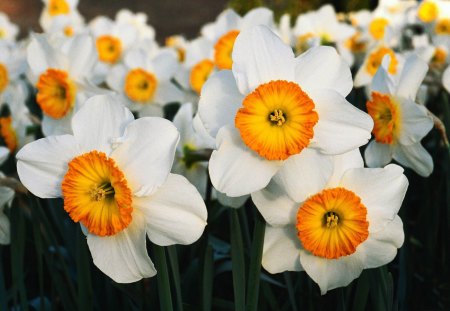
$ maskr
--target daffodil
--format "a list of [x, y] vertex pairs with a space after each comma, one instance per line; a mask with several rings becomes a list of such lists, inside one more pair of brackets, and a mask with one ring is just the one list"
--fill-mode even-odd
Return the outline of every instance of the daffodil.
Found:
[[429, 154], [420, 142], [433, 127], [433, 121], [423, 106], [415, 103], [416, 94], [428, 70], [426, 63], [415, 55], [411, 55], [407, 59], [398, 79], [394, 80], [389, 76], [385, 67], [380, 67], [371, 85], [371, 96], [367, 103], [367, 109], [374, 122], [373, 132], [375, 139], [369, 143], [365, 151], [365, 159], [368, 167], [382, 167], [394, 159], [401, 164], [412, 169], [422, 176], [429, 176], [433, 169], [433, 160]]
[[373, 123], [370, 117], [347, 102], [345, 98], [352, 88], [352, 80], [349, 68], [332, 47], [319, 47], [312, 49], [296, 58], [291, 48], [265, 26], [257, 26], [240, 34], [237, 38], [233, 52], [233, 71], [223, 70], [212, 75], [203, 87], [199, 104], [199, 116], [210, 135], [216, 138], [216, 148], [211, 157], [209, 167], [212, 182], [216, 189], [232, 197], [245, 195], [264, 188], [275, 174], [283, 167], [300, 173], [294, 178], [309, 182], [308, 177], [301, 172], [303, 167], [313, 167], [318, 171], [317, 175], [325, 174], [330, 154], [341, 154], [368, 142]]
[[127, 283], [155, 275], [156, 271], [146, 251], [146, 235], [153, 243], [163, 246], [175, 244], [191, 244], [199, 238], [205, 227], [207, 214], [205, 205], [198, 191], [182, 176], [170, 173], [179, 134], [171, 122], [160, 118], [141, 118], [135, 121], [131, 112], [111, 95], [100, 95], [90, 98], [72, 119], [73, 135], [50, 136], [24, 146], [17, 155], [17, 162], [18, 173], [22, 183], [35, 195], [44, 198], [62, 197], [64, 201], [64, 208], [73, 221], [81, 223], [87, 235], [87, 242], [95, 265], [116, 282]]
[[148, 39], [153, 40], [155, 39], [155, 31], [152, 26], [147, 24], [147, 20], [148, 18], [146, 14], [142, 12], [134, 13], [127, 9], [122, 9], [117, 12], [115, 19], [118, 24], [124, 24], [133, 26], [136, 30], [138, 34], [138, 40]]
[[55, 18], [62, 16], [66, 16], [71, 22], [77, 26], [84, 24], [84, 19], [77, 10], [78, 0], [42, 0], [44, 6], [40, 17], [39, 22], [44, 31], [49, 32], [52, 27]]
[[252, 199], [268, 223], [265, 233], [262, 265], [269, 273], [278, 273], [286, 271], [304, 271], [319, 285], [322, 295], [329, 290], [347, 285], [359, 276], [363, 269], [379, 267], [388, 263], [394, 259], [404, 240], [404, 235], [402, 221], [397, 215], [406, 192], [408, 182], [401, 167], [392, 164], [382, 168], [363, 168], [363, 162], [358, 149], [335, 157], [332, 176], [327, 179], [315, 179], [305, 188], [302, 183], [296, 184], [295, 180], [286, 188], [274, 181], [265, 189], [252, 195]]
[[166, 104], [172, 102], [179, 102], [182, 98], [182, 93], [171, 81], [179, 65], [177, 59], [176, 53], [172, 50], [166, 49], [162, 49], [153, 57], [143, 49], [135, 49], [128, 52], [125, 57], [123, 63], [113, 67], [107, 79], [108, 86], [120, 94], [124, 102], [131, 110], [139, 112], [140, 116], [162, 116], [162, 107]]
[[45, 136], [60, 134], [71, 133], [71, 119], [74, 111], [78, 110], [80, 106], [88, 96], [92, 89], [89, 79], [92, 73], [92, 69], [96, 61], [97, 56], [94, 43], [92, 39], [89, 35], [81, 35], [65, 40], [60, 44], [50, 42], [48, 38], [44, 35], [33, 35], [32, 39], [27, 49], [27, 56], [28, 62], [31, 72], [29, 76], [31, 83], [37, 88], [36, 100], [43, 112], [42, 130]]
[[25, 55], [23, 51], [19, 45], [14, 44], [10, 44], [4, 45], [0, 44], [0, 102], [5, 100], [5, 97], [14, 96], [15, 89], [18, 85], [23, 84], [21, 77], [25, 72], [27, 68]]
[[15, 41], [17, 36], [19, 32], [19, 30], [18, 26], [10, 22], [10, 21], [8, 17], [5, 13], [1, 12], [0, 13], [0, 44], [4, 43], [5, 42], [10, 43]]

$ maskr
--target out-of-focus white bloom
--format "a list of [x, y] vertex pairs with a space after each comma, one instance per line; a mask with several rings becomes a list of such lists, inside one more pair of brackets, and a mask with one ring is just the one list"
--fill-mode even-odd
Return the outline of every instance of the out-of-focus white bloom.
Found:
[[172, 50], [168, 49], [161, 49], [154, 57], [150, 57], [146, 51], [142, 49], [133, 49], [127, 53], [122, 64], [114, 66], [107, 78], [107, 82], [110, 88], [118, 92], [123, 97], [126, 104], [132, 111], [138, 111], [141, 116], [162, 116], [163, 111], [162, 108], [165, 104], [172, 102], [179, 102], [182, 98], [182, 92], [170, 81], [174, 75], [179, 66], [176, 53]]
[[142, 12], [134, 13], [127, 9], [122, 9], [117, 12], [115, 20], [116, 20], [117, 24], [125, 24], [130, 25], [134, 27], [138, 34], [138, 40], [148, 39], [153, 40], [155, 39], [155, 32], [154, 28], [147, 24], [147, 19], [148, 19], [146, 14]]
[[37, 89], [37, 95], [36, 100], [43, 112], [42, 130], [45, 136], [71, 133], [71, 119], [74, 111], [77, 111], [84, 102], [91, 92], [92, 88], [88, 80], [92, 74], [92, 69], [97, 59], [97, 56], [93, 39], [88, 35], [79, 35], [69, 39], [64, 40], [60, 45], [51, 43], [45, 35], [33, 35], [30, 43], [27, 49], [27, 56], [28, 62], [31, 72], [29, 76], [31, 82]]
[[81, 22], [72, 15], [59, 15], [54, 17], [50, 23], [49, 27], [45, 30], [47, 34], [53, 36], [72, 37], [79, 34], [83, 33], [86, 29], [84, 23]]
[[401, 164], [412, 169], [422, 176], [429, 176], [433, 169], [433, 159], [420, 143], [421, 139], [433, 128], [433, 121], [424, 107], [415, 103], [416, 94], [427, 72], [428, 68], [425, 62], [415, 55], [411, 55], [407, 58], [403, 69], [396, 80], [390, 77], [385, 67], [380, 67], [371, 85], [371, 97], [367, 104], [367, 109], [374, 122], [373, 133], [376, 139], [369, 143], [365, 151], [365, 159], [368, 167], [382, 167], [394, 159]]
[[[330, 155], [343, 153], [367, 143], [373, 123], [370, 117], [347, 102], [345, 98], [352, 88], [352, 80], [349, 68], [332, 47], [319, 47], [312, 49], [296, 58], [291, 48], [265, 26], [257, 26], [241, 33], [237, 38], [233, 52], [233, 71], [223, 70], [212, 75], [204, 85], [199, 104], [199, 116], [210, 135], [216, 138], [216, 148], [211, 157], [209, 167], [211, 180], [216, 189], [232, 197], [242, 196], [264, 188], [278, 171], [287, 184], [292, 177], [309, 184], [313, 178], [325, 175], [330, 167]], [[304, 169], [320, 167], [320, 172], [312, 175], [306, 174]]]
[[[0, 245], [6, 245], [10, 244], [10, 222], [7, 216], [5, 215], [4, 210], [6, 207], [10, 207], [15, 193], [13, 189], [6, 187], [1, 186], [0, 189]], [[9, 156], [9, 152], [8, 148], [0, 147], [0, 165], [4, 163]], [[6, 176], [0, 171], [0, 179]]]
[[11, 23], [8, 17], [5, 13], [1, 12], [0, 13], [0, 44], [5, 43], [11, 43], [15, 41], [19, 31], [19, 27], [12, 23]]
[[34, 194], [43, 198], [64, 197], [64, 208], [75, 222], [80, 222], [87, 236], [87, 242], [95, 265], [116, 282], [125, 283], [135, 282], [144, 277], [153, 277], [157, 273], [146, 251], [146, 235], [153, 243], [163, 246], [175, 244], [191, 244], [200, 237], [206, 224], [207, 213], [205, 205], [198, 191], [183, 176], [170, 173], [179, 136], [178, 132], [170, 121], [160, 118], [141, 118], [135, 121], [131, 112], [127, 109], [110, 94], [91, 97], [72, 119], [73, 135], [50, 136], [24, 146], [17, 155], [18, 174], [23, 184]]
[[0, 43], [0, 102], [5, 100], [4, 99], [9, 96], [13, 96], [14, 88], [20, 83], [20, 76], [25, 73], [27, 68], [25, 55], [23, 51], [20, 46], [14, 44], [2, 45]]
[[394, 259], [404, 240], [403, 223], [397, 215], [406, 192], [408, 183], [402, 168], [396, 165], [389, 165], [382, 169], [363, 168], [363, 161], [357, 149], [334, 158], [333, 173], [329, 179], [311, 182], [306, 189], [303, 185], [292, 183], [288, 189], [272, 181], [266, 189], [251, 195], [254, 202], [268, 223], [265, 234], [262, 263], [263, 267], [272, 274], [287, 271], [304, 271], [319, 285], [322, 295], [334, 288], [345, 286], [358, 277], [363, 269], [374, 268], [387, 264]]
[[45, 32], [50, 32], [54, 24], [54, 19], [60, 16], [66, 16], [76, 28], [84, 24], [84, 19], [77, 10], [78, 0], [42, 0], [44, 4], [43, 10], [40, 17], [39, 22], [41, 26]]

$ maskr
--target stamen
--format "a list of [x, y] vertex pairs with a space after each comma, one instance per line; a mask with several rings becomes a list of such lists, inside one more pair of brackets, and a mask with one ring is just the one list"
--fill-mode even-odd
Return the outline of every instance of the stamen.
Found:
[[278, 109], [275, 109], [269, 116], [271, 122], [276, 123], [277, 126], [282, 126], [286, 121], [286, 119], [284, 115], [282, 110]]
[[337, 226], [339, 222], [339, 215], [334, 212], [327, 212], [324, 217], [324, 218], [326, 225], [327, 228], [333, 228]]

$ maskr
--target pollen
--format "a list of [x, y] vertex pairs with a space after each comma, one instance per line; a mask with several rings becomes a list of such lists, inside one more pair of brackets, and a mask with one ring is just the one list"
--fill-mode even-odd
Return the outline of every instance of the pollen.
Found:
[[105, 153], [97, 151], [93, 151], [81, 155], [69, 161], [68, 170], [62, 182], [62, 190], [64, 201], [64, 208], [71, 218], [76, 222], [80, 222], [87, 228], [90, 233], [101, 236], [111, 236], [123, 230], [131, 223], [132, 217], [132, 192], [128, 186], [126, 178], [113, 159], [107, 157]]
[[231, 30], [220, 38], [217, 42], [214, 47], [214, 62], [218, 69], [232, 69], [232, 54], [234, 43], [236, 39], [239, 34], [239, 30]]
[[401, 129], [401, 122], [400, 109], [398, 103], [394, 99], [387, 95], [376, 92], [372, 92], [371, 96], [371, 100], [367, 101], [367, 107], [368, 113], [374, 121], [374, 127], [372, 132], [374, 135], [377, 142], [385, 144], [390, 144], [394, 143]]
[[70, 8], [68, 4], [65, 0], [50, 0], [48, 6], [48, 12], [51, 16], [62, 15], [66, 15], [70, 13]]
[[9, 83], [9, 76], [8, 71], [5, 65], [1, 63], [0, 64], [0, 93], [1, 93], [5, 90]]
[[369, 25], [369, 32], [375, 40], [379, 40], [384, 38], [386, 28], [389, 24], [388, 20], [385, 18], [380, 18], [374, 18]]
[[353, 254], [358, 246], [367, 239], [369, 224], [367, 220], [367, 209], [362, 203], [360, 198], [353, 192], [341, 187], [336, 188], [326, 189], [308, 198], [300, 207], [297, 213], [297, 221], [296, 226], [299, 238], [305, 250], [310, 251], [313, 255], [329, 259], [336, 259], [340, 257]]
[[314, 111], [315, 106], [312, 100], [301, 88], [298, 84], [282, 80], [276, 80], [260, 85], [243, 100], [242, 106], [238, 111], [235, 118], [235, 125], [238, 130], [243, 141], [248, 147], [263, 157], [269, 160], [286, 160], [289, 156], [300, 153], [307, 146], [314, 135], [313, 128], [318, 121], [319, 115]]
[[431, 1], [422, 1], [422, 2], [419, 7], [417, 13], [419, 19], [424, 22], [427, 23], [433, 22], [438, 17], [439, 11], [437, 4]]
[[388, 68], [388, 72], [392, 74], [394, 74], [397, 72], [398, 62], [397, 58], [394, 52], [394, 51], [389, 48], [385, 47], [380, 47], [373, 52], [369, 55], [368, 60], [366, 64], [366, 69], [368, 73], [372, 76], [374, 76], [382, 62], [383, 58], [386, 54], [390, 56], [390, 62]]
[[96, 45], [99, 57], [101, 61], [106, 63], [113, 64], [117, 63], [120, 58], [122, 54], [122, 45], [120, 39], [110, 35], [105, 35], [98, 37], [96, 41]]
[[59, 69], [47, 69], [47, 71], [40, 75], [36, 87], [38, 91], [37, 96], [37, 103], [45, 114], [55, 119], [59, 119], [65, 116], [73, 107], [75, 103], [76, 91], [75, 84], [70, 79], [67, 72]]
[[158, 84], [158, 82], [155, 75], [145, 70], [140, 68], [135, 68], [137, 69], [130, 70], [125, 79], [125, 83], [124, 90], [126, 95], [132, 100], [139, 103], [145, 103], [153, 98]]
[[204, 59], [192, 67], [190, 75], [190, 84], [192, 89], [199, 95], [204, 84], [212, 72], [214, 68], [214, 64], [211, 60], [207, 59]]

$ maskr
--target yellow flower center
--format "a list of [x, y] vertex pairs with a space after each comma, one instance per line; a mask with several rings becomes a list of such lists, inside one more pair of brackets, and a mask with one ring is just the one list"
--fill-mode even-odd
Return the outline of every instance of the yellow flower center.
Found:
[[417, 13], [420, 20], [426, 23], [432, 22], [433, 21], [437, 18], [439, 13], [439, 9], [436, 3], [429, 1], [423, 1], [419, 7]]
[[314, 134], [313, 128], [319, 119], [318, 114], [314, 111], [315, 105], [311, 98], [296, 83], [280, 80], [276, 80], [260, 85], [243, 100], [242, 107], [238, 111], [235, 118], [235, 126], [239, 130], [243, 141], [248, 147], [256, 152], [261, 156], [269, 160], [282, 160], [286, 159], [290, 156], [301, 152], [303, 148], [307, 147]]
[[354, 253], [359, 245], [367, 239], [369, 223], [366, 218], [367, 214], [367, 208], [362, 204], [361, 200], [355, 193], [344, 188], [338, 188], [326, 189], [314, 195], [306, 200], [300, 207], [297, 213], [297, 222], [296, 227], [298, 232], [298, 236], [305, 250], [310, 251], [313, 255], [329, 259], [336, 259], [340, 257], [349, 255]]
[[391, 144], [395, 142], [395, 138], [398, 137], [401, 125], [399, 105], [390, 96], [376, 92], [372, 92], [371, 96], [371, 100], [367, 101], [367, 111], [374, 121], [374, 127], [372, 132], [374, 135], [377, 142], [385, 144]]
[[65, 26], [67, 27], [64, 27], [63, 31], [66, 36], [68, 37], [72, 37], [74, 35], [74, 31], [73, 27], [69, 26]]
[[60, 15], [65, 14], [69, 14], [70, 12], [70, 8], [68, 4], [65, 0], [50, 0], [48, 6], [48, 13], [52, 16]]
[[441, 19], [436, 23], [435, 30], [436, 34], [443, 35], [450, 35], [450, 18], [444, 18], [446, 19]]
[[297, 37], [296, 48], [296, 52], [299, 54], [304, 51], [305, 51], [309, 48], [308, 41], [314, 37], [314, 34], [312, 33], [307, 33]]
[[113, 64], [117, 62], [120, 58], [122, 53], [122, 46], [121, 41], [117, 38], [113, 36], [109, 35], [104, 35], [97, 38], [96, 42], [97, 52], [98, 50], [99, 59], [103, 62]]
[[388, 72], [394, 75], [397, 71], [398, 61], [394, 52], [394, 51], [389, 48], [385, 47], [380, 47], [369, 55], [368, 60], [366, 64], [366, 69], [368, 73], [372, 76], [374, 76], [382, 62], [384, 56], [387, 54], [390, 56], [390, 62], [388, 68]]
[[53, 118], [58, 119], [64, 117], [72, 108], [74, 106], [76, 94], [76, 88], [74, 83], [70, 79], [67, 72], [59, 69], [47, 69], [47, 71], [40, 75], [39, 79], [36, 86], [38, 91], [37, 96], [37, 102], [44, 113]]
[[9, 152], [13, 152], [16, 150], [18, 142], [16, 132], [13, 126], [13, 122], [10, 111], [8, 105], [7, 106], [6, 104], [2, 106], [0, 116], [0, 134], [2, 141], [3, 139], [4, 145], [11, 151]]
[[2, 28], [0, 28], [0, 39], [2, 39], [6, 37], [6, 31]]
[[433, 57], [431, 61], [434, 65], [444, 65], [446, 62], [447, 56], [447, 52], [445, 49], [437, 47], [435, 50]]
[[362, 33], [358, 32], [344, 42], [345, 46], [348, 49], [352, 52], [355, 53], [361, 53], [366, 51], [367, 46], [366, 42], [365, 42], [361, 40], [361, 34]]
[[192, 67], [190, 75], [190, 84], [192, 89], [199, 94], [200, 94], [203, 85], [206, 81], [212, 72], [214, 68], [214, 64], [211, 60], [207, 59], [204, 59]]
[[9, 74], [7, 69], [6, 66], [0, 63], [0, 93], [1, 93], [5, 90], [9, 83]]
[[239, 33], [239, 31], [235, 30], [231, 30], [220, 38], [217, 42], [214, 47], [214, 62], [216, 66], [220, 69], [232, 69], [232, 53], [234, 45], [235, 40]]
[[180, 45], [180, 41], [177, 36], [170, 36], [165, 39], [165, 44], [167, 47], [171, 47], [175, 49], [177, 53], [179, 62], [182, 63], [184, 62], [186, 53], [185, 49]]
[[80, 222], [87, 228], [90, 233], [101, 236], [111, 236], [125, 229], [132, 222], [132, 193], [122, 172], [117, 166], [114, 160], [107, 157], [105, 153], [97, 151], [92, 151], [79, 156], [71, 160], [68, 165], [68, 170], [62, 182], [62, 190], [64, 201], [64, 208], [75, 222]]
[[157, 86], [158, 82], [155, 75], [140, 68], [138, 68], [129, 71], [125, 79], [125, 83], [124, 90], [126, 95], [132, 100], [140, 103], [144, 103], [152, 99], [155, 93]]
[[374, 18], [371, 22], [369, 26], [369, 31], [372, 36], [375, 40], [379, 40], [383, 38], [385, 34], [385, 30], [389, 23], [387, 19], [383, 18]]

